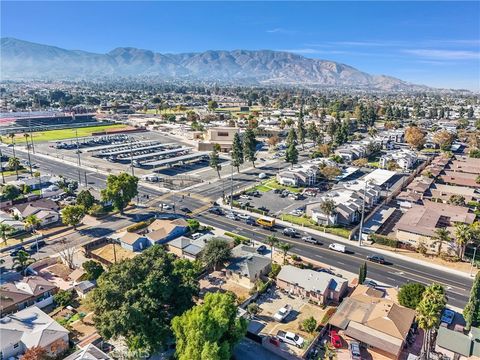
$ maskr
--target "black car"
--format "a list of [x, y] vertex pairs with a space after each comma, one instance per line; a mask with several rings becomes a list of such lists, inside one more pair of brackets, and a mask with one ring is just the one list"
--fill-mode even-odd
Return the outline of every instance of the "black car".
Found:
[[29, 250], [32, 251], [36, 251], [37, 249], [37, 243], [38, 245], [38, 249], [39, 249], [45, 246], [46, 244], [47, 243], [43, 240], [39, 240], [38, 242], [34, 242], [31, 246], [30, 244]]
[[223, 211], [219, 208], [214, 207], [214, 208], [209, 209], [209, 212], [217, 215], [222, 215], [223, 213]]
[[283, 230], [283, 234], [286, 236], [292, 237], [296, 237], [297, 235], [297, 231], [295, 229], [291, 228], [286, 228]]
[[265, 245], [262, 245], [258, 247], [256, 251], [258, 252], [256, 253], [262, 254], [266, 252], [267, 248]]
[[377, 255], [369, 255], [368, 257], [367, 255], [367, 260], [381, 264], [385, 264], [385, 258], [384, 260], [383, 256]]
[[26, 249], [22, 246], [15, 248], [10, 252], [10, 256], [14, 257], [17, 256], [20, 251], [25, 251], [26, 253]]
[[245, 222], [248, 226], [249, 225], [255, 226], [256, 224], [255, 220], [251, 218], [249, 218], [245, 220]]
[[184, 207], [180, 208], [181, 211], [187, 213], [191, 213], [191, 210], [190, 209], [186, 207]]

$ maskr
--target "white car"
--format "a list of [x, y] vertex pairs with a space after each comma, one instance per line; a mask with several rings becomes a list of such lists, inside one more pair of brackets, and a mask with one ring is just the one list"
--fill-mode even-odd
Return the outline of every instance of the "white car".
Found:
[[250, 219], [250, 216], [246, 214], [238, 213], [240, 214], [236, 214], [237, 217], [243, 220], [247, 220]]
[[346, 253], [346, 249], [345, 245], [340, 244], [336, 243], [333, 243], [329, 245], [329, 249], [339, 252]]
[[243, 199], [247, 200], [251, 200], [250, 196], [246, 195], [240, 195], [240, 198]]
[[168, 204], [162, 203], [164, 204], [160, 204], [159, 207], [163, 210], [171, 210], [172, 208], [172, 206]]
[[260, 173], [259, 175], [259, 179], [264, 179], [268, 176], [264, 173]]
[[227, 219], [236, 220], [237, 218], [235, 214], [233, 213], [227, 213], [225, 216]]
[[292, 306], [288, 304], [281, 308], [275, 313], [274, 318], [276, 321], [281, 322], [289, 315], [292, 309]]

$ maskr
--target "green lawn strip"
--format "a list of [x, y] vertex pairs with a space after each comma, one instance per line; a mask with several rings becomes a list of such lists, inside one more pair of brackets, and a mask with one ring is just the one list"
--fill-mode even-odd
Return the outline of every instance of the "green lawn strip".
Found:
[[346, 238], [350, 238], [349, 237], [351, 231], [348, 229], [340, 227], [335, 227], [329, 226], [325, 227], [314, 223], [311, 219], [304, 217], [300, 217], [289, 214], [282, 214], [281, 218], [285, 221], [298, 225], [304, 226], [313, 229], [320, 231], [323, 231]]
[[304, 188], [299, 188], [288, 186], [282, 185], [277, 182], [276, 179], [270, 179], [262, 183], [262, 185], [271, 189], [276, 189], [287, 190], [293, 193], [300, 193], [303, 189]]
[[[128, 125], [120, 124], [111, 124], [107, 125], [103, 125], [86, 127], [69, 129], [61, 129], [45, 131], [36, 132], [32, 133], [34, 142], [42, 142], [74, 138], [76, 137], [76, 130], [78, 133], [78, 137], [82, 137], [91, 136], [92, 133], [96, 132], [100, 132], [104, 131], [108, 129], [115, 129], [126, 128]], [[16, 143], [24, 143], [25, 139], [22, 135], [18, 135], [14, 138]], [[8, 140], [5, 140], [6, 143], [12, 143]]]
[[[3, 174], [5, 176], [11, 176], [16, 174], [16, 171], [14, 170], [7, 170], [9, 171], [4, 171]], [[18, 169], [18, 173], [21, 174], [28, 172], [28, 170], [23, 168], [22, 169]]]
[[256, 190], [260, 192], [267, 192], [271, 190], [272, 190], [272, 189], [266, 186], [262, 185], [258, 185], [256, 186], [251, 190]]

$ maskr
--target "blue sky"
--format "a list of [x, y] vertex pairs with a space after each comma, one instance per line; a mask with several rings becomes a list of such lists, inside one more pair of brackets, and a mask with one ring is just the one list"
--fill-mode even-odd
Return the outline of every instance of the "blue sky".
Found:
[[392, 75], [408, 81], [439, 87], [464, 88], [480, 90], [480, 2], [448, 2], [444, 1], [412, 2], [401, 1], [365, 2], [231, 2], [105, 2], [87, 1], [81, 2], [1, 1], [1, 35], [73, 49], [104, 53], [121, 46], [130, 46], [162, 52], [191, 52], [215, 49], [267, 49], [292, 51], [307, 57], [328, 59], [345, 63], [370, 73]]

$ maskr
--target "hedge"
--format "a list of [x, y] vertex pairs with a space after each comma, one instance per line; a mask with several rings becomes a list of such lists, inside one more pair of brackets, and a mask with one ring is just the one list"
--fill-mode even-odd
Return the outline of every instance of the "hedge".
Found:
[[383, 236], [375, 234], [371, 234], [369, 237], [371, 241], [372, 241], [376, 244], [383, 245], [395, 248], [397, 248], [399, 247], [399, 243], [397, 240], [393, 239]]
[[127, 232], [135, 232], [142, 229], [147, 227], [152, 223], [154, 219], [152, 217], [152, 219], [145, 221], [139, 222], [130, 226], [127, 228]]

